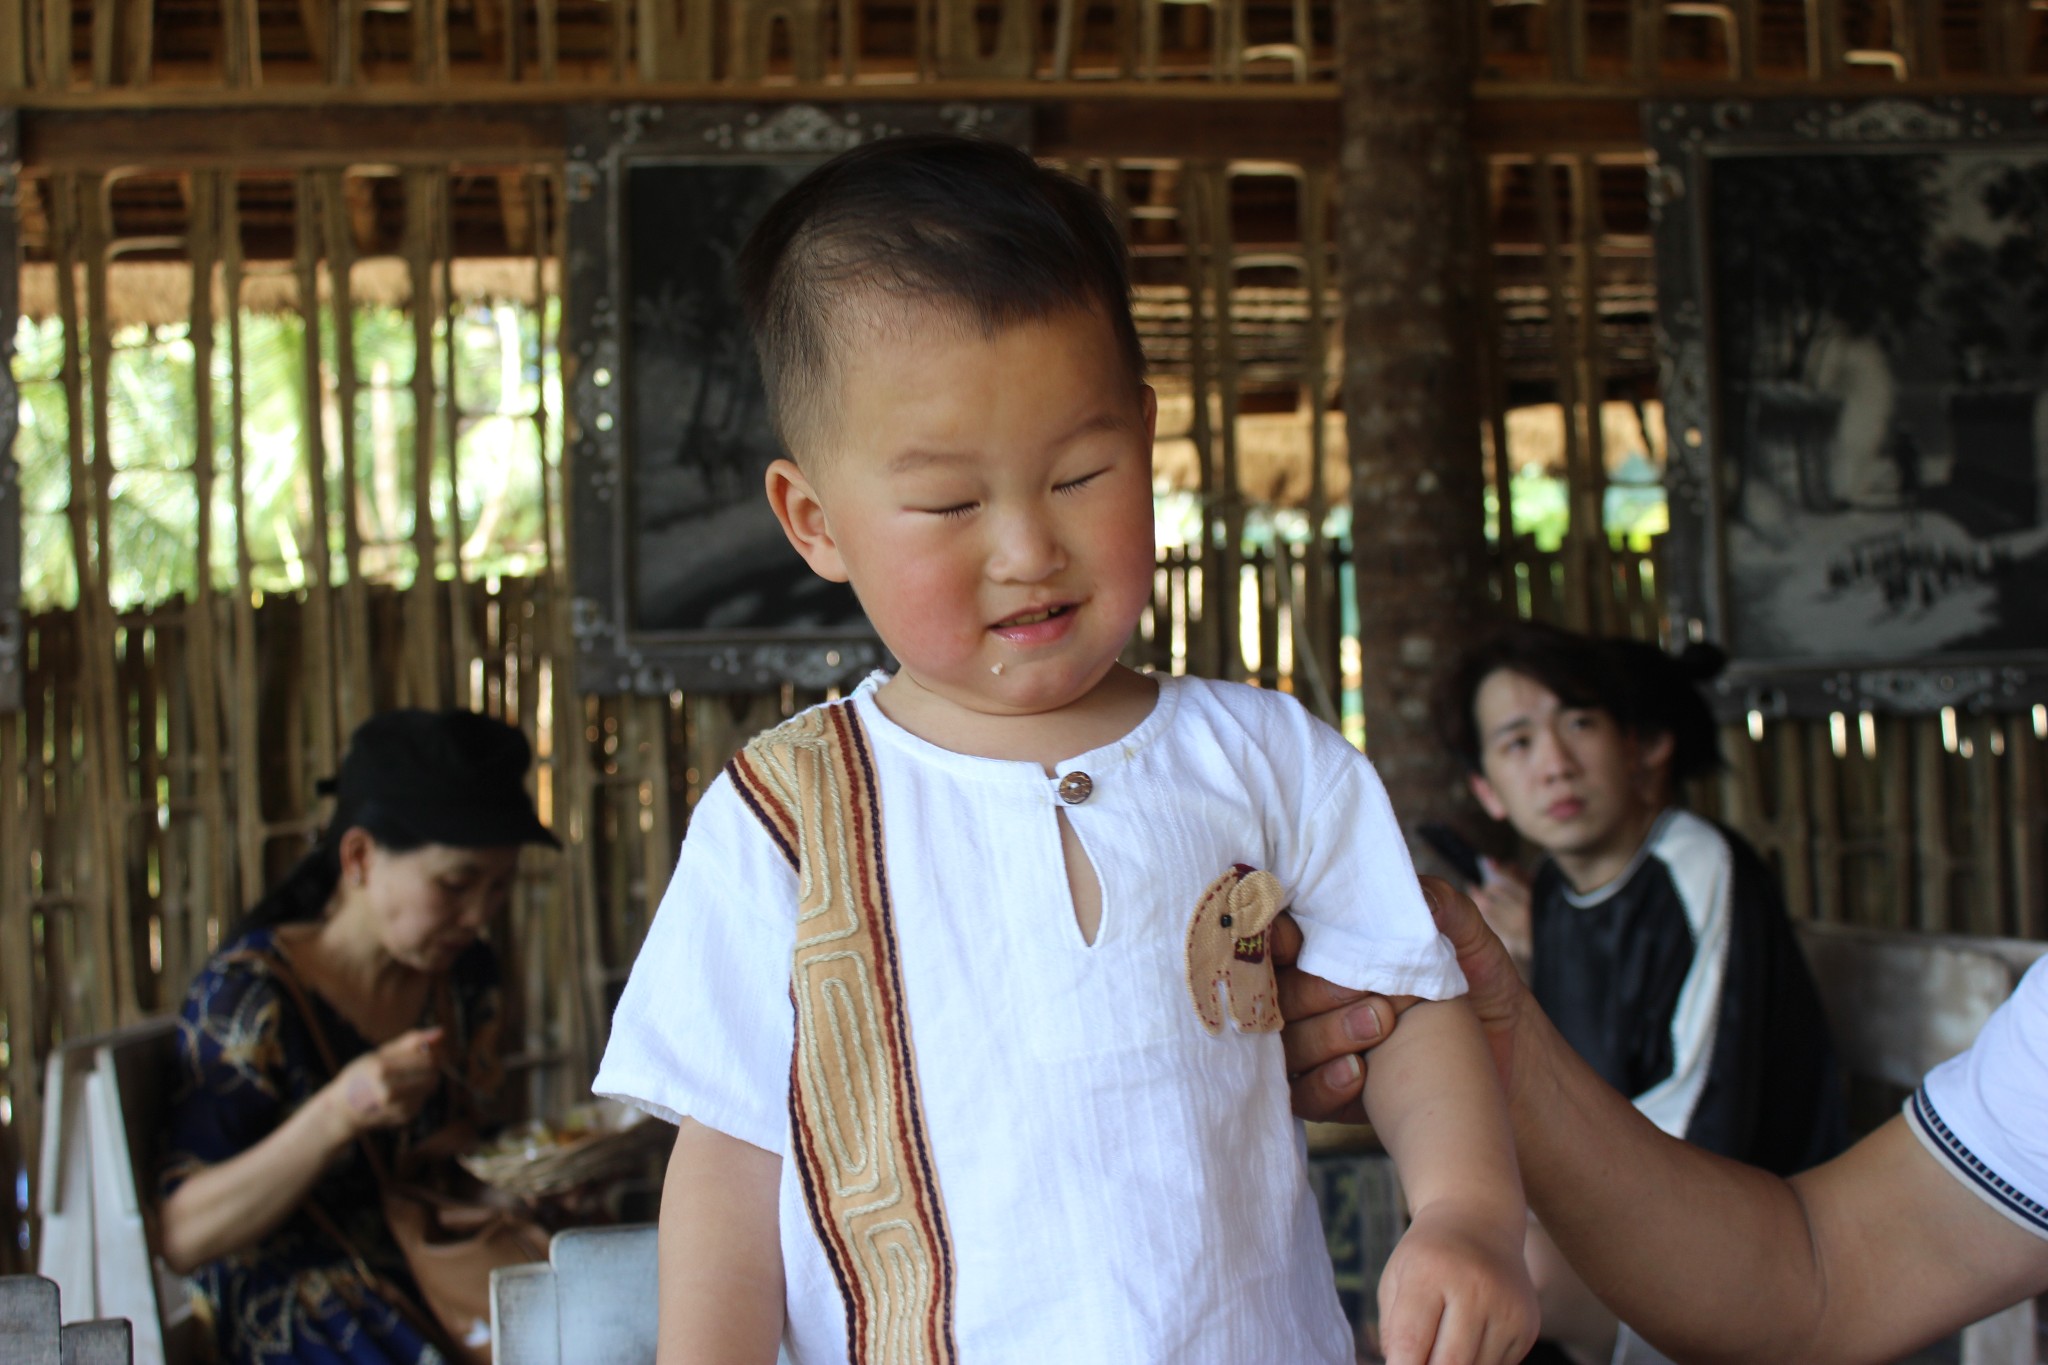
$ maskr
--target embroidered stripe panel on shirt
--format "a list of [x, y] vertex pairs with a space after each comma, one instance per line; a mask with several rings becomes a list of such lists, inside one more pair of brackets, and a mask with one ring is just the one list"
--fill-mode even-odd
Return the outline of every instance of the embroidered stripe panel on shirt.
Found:
[[925, 1128], [882, 848], [878, 789], [866, 735], [850, 703], [811, 709], [749, 744], [728, 768], [741, 795], [799, 874], [798, 922], [791, 991], [796, 1020], [790, 1093], [792, 1150], [811, 1221], [836, 1276], [847, 1311], [849, 1358], [860, 1365], [953, 1365], [954, 1258]]

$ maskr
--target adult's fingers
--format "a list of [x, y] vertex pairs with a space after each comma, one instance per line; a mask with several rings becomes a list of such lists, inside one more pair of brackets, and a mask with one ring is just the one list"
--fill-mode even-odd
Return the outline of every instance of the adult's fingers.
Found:
[[1283, 968], [1292, 967], [1298, 958], [1303, 939], [1298, 925], [1287, 910], [1283, 910], [1273, 921], [1268, 930], [1268, 942], [1269, 950], [1277, 966]]
[[1353, 1001], [1303, 1018], [1282, 1012], [1291, 1021], [1283, 1028], [1282, 1039], [1289, 1074], [1306, 1072], [1337, 1059], [1378, 1044], [1392, 1027], [1395, 1013], [1392, 1004], [1381, 996], [1354, 996]]
[[1349, 1054], [1294, 1078], [1290, 1083], [1292, 1113], [1307, 1121], [1361, 1124], [1367, 1121], [1362, 1098], [1365, 1070], [1365, 1060], [1354, 1054]]
[[1451, 943], [1468, 986], [1467, 1000], [1485, 1030], [1503, 1084], [1512, 1088], [1512, 1062], [1518, 1019], [1529, 993], [1505, 946], [1486, 923], [1470, 897], [1438, 878], [1422, 877], [1422, 887], [1438, 929]]

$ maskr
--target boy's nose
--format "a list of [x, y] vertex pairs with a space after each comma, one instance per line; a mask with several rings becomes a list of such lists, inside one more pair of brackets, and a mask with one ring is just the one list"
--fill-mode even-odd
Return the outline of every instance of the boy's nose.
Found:
[[1001, 519], [989, 567], [990, 576], [998, 581], [1033, 583], [1049, 578], [1066, 566], [1066, 554], [1048, 519], [1031, 513], [1019, 513]]

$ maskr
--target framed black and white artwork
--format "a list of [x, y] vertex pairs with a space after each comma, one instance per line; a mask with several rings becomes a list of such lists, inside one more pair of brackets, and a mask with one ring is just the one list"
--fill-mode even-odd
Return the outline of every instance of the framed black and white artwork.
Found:
[[2048, 700], [2048, 119], [2040, 102], [2022, 98], [1652, 102], [1644, 114], [1656, 162], [1651, 178], [1672, 519], [1664, 570], [1674, 626], [1728, 649], [1722, 709], [1794, 715], [1865, 709], [2016, 708]]
[[818, 688], [846, 682], [883, 663], [884, 654], [849, 588], [817, 580], [787, 543], [763, 495], [764, 469], [779, 453], [732, 272], [737, 252], [765, 209], [820, 161], [862, 142], [902, 132], [951, 131], [1025, 144], [1029, 111], [1012, 106], [852, 104], [640, 105], [578, 107], [569, 118], [566, 299], [563, 336], [578, 684], [595, 692], [748, 691], [786, 683]]

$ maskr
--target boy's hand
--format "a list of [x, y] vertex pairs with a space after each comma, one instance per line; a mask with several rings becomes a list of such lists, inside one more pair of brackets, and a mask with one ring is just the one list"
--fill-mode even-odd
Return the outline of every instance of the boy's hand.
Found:
[[1380, 1339], [1386, 1365], [1517, 1365], [1535, 1343], [1540, 1320], [1536, 1296], [1524, 1262], [1522, 1238], [1496, 1218], [1466, 1212], [1441, 1202], [1419, 1210], [1391, 1256], [1379, 1283]]

